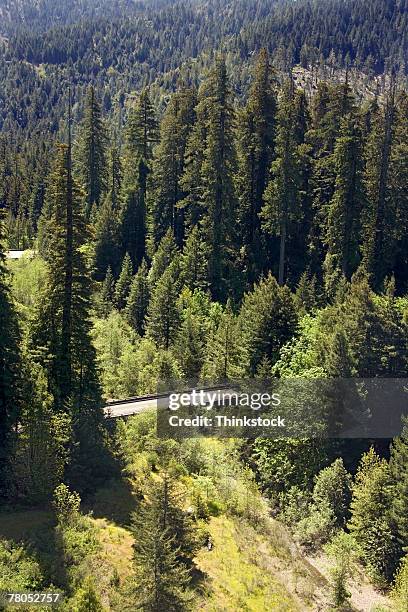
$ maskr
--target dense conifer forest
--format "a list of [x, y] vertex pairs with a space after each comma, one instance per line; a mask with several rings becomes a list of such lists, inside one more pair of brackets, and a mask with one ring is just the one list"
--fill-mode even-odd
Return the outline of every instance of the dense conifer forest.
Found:
[[[61, 593], [66, 611], [303, 610], [408, 611], [408, 424], [395, 439], [268, 438], [171, 440], [157, 436], [154, 411], [118, 421], [103, 418], [106, 401], [155, 393], [159, 384], [255, 379], [406, 378], [408, 355], [408, 92], [406, 82], [407, 7], [405, 1], [250, 1], [78, 3], [0, 1], [0, 215], [0, 591]], [[10, 250], [25, 251], [17, 260], [10, 257]]]

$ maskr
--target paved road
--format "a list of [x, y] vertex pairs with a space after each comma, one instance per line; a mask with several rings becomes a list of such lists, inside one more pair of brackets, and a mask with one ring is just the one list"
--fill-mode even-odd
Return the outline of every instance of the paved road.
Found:
[[23, 258], [34, 258], [36, 255], [36, 251], [35, 251], [31, 249], [26, 249], [28, 250], [12, 250], [6, 251], [6, 257], [7, 259], [16, 260]]
[[24, 253], [24, 251], [20, 250], [11, 250], [6, 252], [6, 257], [9, 259], [19, 259], [23, 257]]
[[151, 410], [157, 410], [157, 399], [143, 399], [145, 400], [138, 399], [132, 400], [127, 400], [122, 403], [109, 404], [104, 407], [105, 416], [108, 418], [115, 418], [124, 417], [137, 414]]
[[[169, 396], [166, 394], [137, 397], [121, 401], [117, 401], [109, 402], [104, 408], [105, 416], [108, 418], [117, 418], [130, 416], [151, 410], [157, 410], [158, 402], [161, 398], [164, 406], [164, 400]], [[208, 398], [207, 393], [222, 392], [226, 393], [234, 390], [227, 386], [220, 386], [218, 387], [210, 387], [203, 389], [204, 393], [204, 404], [206, 404]], [[191, 391], [185, 391], [183, 394], [184, 396]]]

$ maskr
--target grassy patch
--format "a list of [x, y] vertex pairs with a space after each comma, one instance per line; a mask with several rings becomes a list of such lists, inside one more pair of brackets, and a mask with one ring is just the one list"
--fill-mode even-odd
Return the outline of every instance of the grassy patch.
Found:
[[207, 575], [206, 593], [199, 605], [199, 609], [214, 612], [239, 610], [250, 612], [277, 610], [292, 612], [303, 610], [279, 577], [281, 562], [274, 554], [274, 549], [265, 537], [256, 532], [254, 528], [244, 521], [223, 516], [212, 518], [209, 524], [212, 544], [212, 550], [203, 549], [197, 556], [198, 567]]
[[13, 512], [0, 512], [0, 539], [12, 540], [16, 542], [22, 542], [31, 540], [38, 531], [46, 529], [49, 530], [55, 525], [55, 520], [51, 512], [43, 510], [25, 510]]

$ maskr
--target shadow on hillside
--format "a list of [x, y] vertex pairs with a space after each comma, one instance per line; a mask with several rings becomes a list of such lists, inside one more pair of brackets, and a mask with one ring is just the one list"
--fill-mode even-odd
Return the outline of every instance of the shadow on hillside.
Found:
[[123, 479], [113, 479], [106, 484], [106, 486], [100, 488], [91, 496], [86, 499], [83, 504], [83, 511], [88, 512], [92, 512], [93, 518], [105, 518], [115, 523], [120, 526], [126, 526], [130, 524], [132, 512], [136, 509], [137, 499], [132, 493], [130, 484]]
[[24, 509], [0, 513], [0, 539], [4, 539], [16, 545], [22, 545], [29, 555], [35, 558], [39, 565], [46, 584], [51, 583], [58, 587], [65, 588], [68, 583], [64, 565], [61, 561], [61, 542], [55, 528], [56, 524], [55, 516], [50, 510], [38, 509], [28, 510]]

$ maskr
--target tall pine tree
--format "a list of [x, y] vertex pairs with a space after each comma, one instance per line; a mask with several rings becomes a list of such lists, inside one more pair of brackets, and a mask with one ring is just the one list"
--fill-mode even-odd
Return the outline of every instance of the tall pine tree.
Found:
[[115, 287], [114, 300], [117, 307], [120, 310], [124, 309], [129, 295], [132, 281], [133, 273], [133, 269], [132, 260], [127, 252], [122, 262], [121, 272]]
[[154, 144], [158, 142], [158, 125], [154, 109], [148, 91], [145, 87], [141, 92], [136, 104], [130, 111], [126, 127], [126, 154], [135, 171], [138, 173], [138, 182], [142, 191], [143, 197], [146, 198], [147, 182], [147, 178], [151, 169], [150, 164], [152, 157]]
[[395, 226], [396, 210], [395, 202], [390, 186], [390, 161], [395, 129], [395, 85], [392, 84], [384, 107], [380, 107], [373, 121], [373, 127], [366, 148], [366, 159], [365, 182], [367, 201], [363, 217], [363, 234], [362, 247], [364, 264], [371, 277], [371, 281], [374, 289], [379, 290], [386, 276], [393, 272], [396, 236]]
[[237, 322], [236, 317], [233, 312], [230, 300], [228, 300], [224, 310], [219, 318], [217, 325], [210, 334], [205, 351], [205, 359], [201, 373], [201, 379], [213, 383], [224, 382], [236, 378], [239, 371], [238, 366], [240, 362], [240, 349], [238, 341], [237, 326]]
[[208, 259], [210, 288], [214, 299], [224, 298], [228, 290], [228, 283], [231, 272], [231, 258], [235, 245], [233, 219], [235, 200], [233, 180], [236, 164], [233, 136], [233, 108], [224, 58], [218, 58], [214, 67], [199, 90], [196, 112], [197, 120], [188, 143], [186, 154], [187, 160], [182, 186], [186, 191], [187, 195], [183, 204], [188, 207], [186, 211], [189, 221], [193, 225], [201, 218], [208, 246]]
[[193, 228], [187, 239], [181, 257], [181, 273], [183, 284], [192, 290], [197, 289], [207, 289], [209, 284], [208, 277], [208, 271], [207, 246], [198, 225]]
[[340, 134], [341, 121], [347, 116], [355, 112], [355, 103], [347, 78], [344, 83], [333, 85], [319, 83], [311, 104], [311, 126], [305, 138], [312, 148], [313, 160], [313, 166], [310, 189], [312, 194], [313, 206], [313, 217], [310, 232], [308, 253], [310, 260], [309, 271], [321, 280], [325, 251], [323, 240], [325, 233], [327, 208], [333, 197], [335, 188], [336, 172], [333, 156], [336, 141]]
[[237, 135], [238, 139], [238, 157], [237, 190], [239, 201], [240, 244], [245, 246], [250, 267], [250, 276], [249, 281], [253, 282], [260, 270], [264, 267], [265, 259], [261, 242], [259, 214], [263, 204], [263, 197], [274, 152], [276, 111], [277, 103], [272, 71], [267, 50], [263, 49], [260, 53], [254, 70], [253, 83], [250, 90], [247, 104], [238, 117]]
[[21, 409], [22, 396], [21, 361], [19, 349], [20, 335], [16, 314], [10, 292], [9, 277], [5, 262], [3, 211], [0, 211], [0, 498], [6, 494], [7, 468], [12, 457], [16, 438], [16, 429]]
[[285, 91], [280, 103], [277, 118], [276, 149], [276, 159], [272, 162], [270, 180], [264, 194], [265, 203], [261, 211], [262, 225], [265, 231], [280, 238], [278, 276], [279, 284], [283, 285], [287, 279], [288, 257], [287, 246], [290, 233], [294, 226], [304, 224], [304, 188], [305, 178], [303, 174], [308, 167], [306, 159], [308, 149], [304, 142], [306, 117], [305, 116], [305, 101], [303, 92], [294, 90], [293, 81], [286, 83]]
[[341, 136], [337, 139], [333, 155], [333, 166], [336, 174], [335, 191], [326, 211], [326, 237], [327, 251], [324, 265], [326, 287], [330, 295], [337, 284], [341, 274], [349, 281], [359, 263], [359, 252], [361, 227], [360, 222], [361, 214], [364, 203], [364, 194], [362, 178], [363, 160], [360, 128], [353, 117], [349, 115], [342, 121]]
[[380, 459], [372, 447], [371, 450], [363, 456], [358, 470], [352, 492], [351, 511], [351, 519], [348, 526], [358, 546], [358, 551], [370, 574], [377, 584], [384, 585], [391, 580], [397, 567], [400, 551], [396, 540], [396, 536], [389, 510], [391, 506], [391, 483], [389, 467], [385, 459]]
[[147, 230], [147, 198], [148, 176], [151, 170], [151, 163], [154, 145], [158, 140], [158, 127], [154, 110], [146, 88], [141, 93], [135, 106], [130, 111], [125, 131], [125, 144], [124, 167], [121, 194], [120, 230], [123, 253], [129, 252], [134, 268], [138, 268], [146, 254]]
[[150, 286], [148, 280], [148, 268], [144, 259], [133, 279], [131, 284], [129, 296], [127, 300], [125, 311], [125, 315], [128, 322], [137, 333], [142, 336], [144, 335], [146, 323], [146, 319], [150, 296]]
[[160, 127], [160, 143], [156, 149], [153, 163], [150, 200], [150, 250], [153, 254], [168, 229], [172, 228], [178, 247], [182, 246], [184, 238], [184, 209], [177, 205], [185, 195], [180, 183], [184, 170], [184, 159], [187, 140], [195, 119], [194, 109], [196, 102], [196, 96], [194, 90], [184, 89], [173, 95], [167, 108]]
[[78, 167], [80, 179], [84, 186], [86, 195], [86, 213], [89, 218], [93, 206], [98, 206], [106, 189], [108, 179], [107, 148], [108, 138], [102, 115], [101, 107], [96, 97], [93, 86], [90, 86], [87, 95], [85, 105], [84, 117], [81, 128], [80, 137], [78, 145]]
[[53, 399], [53, 411], [69, 415], [73, 426], [71, 453], [70, 475], [74, 480], [82, 478], [81, 489], [91, 486], [91, 479], [104, 471], [103, 426], [102, 402], [96, 367], [95, 351], [90, 336], [91, 282], [82, 247], [88, 235], [81, 206], [82, 194], [72, 176], [71, 146], [69, 142], [68, 146], [59, 144], [47, 194], [50, 211], [50, 226], [51, 230], [49, 250], [52, 255], [47, 262], [47, 279], [41, 293], [31, 329], [30, 344], [32, 354], [46, 368], [49, 390]]
[[174, 340], [180, 323], [180, 312], [177, 300], [181, 288], [179, 280], [180, 273], [178, 260], [174, 260], [167, 268], [157, 282], [152, 291], [152, 295], [148, 310], [147, 325], [147, 334], [160, 346], [167, 350]]
[[133, 584], [136, 608], [151, 612], [160, 612], [164, 610], [179, 612], [190, 609], [189, 603], [191, 598], [188, 591], [191, 578], [190, 571], [183, 558], [183, 553], [187, 552], [190, 547], [187, 524], [187, 518], [175, 505], [174, 494], [169, 485], [167, 477], [161, 481], [155, 482], [150, 485], [147, 498], [142, 504], [138, 514], [133, 515], [132, 528], [137, 536], [134, 546], [134, 560], [136, 568], [136, 578]]

